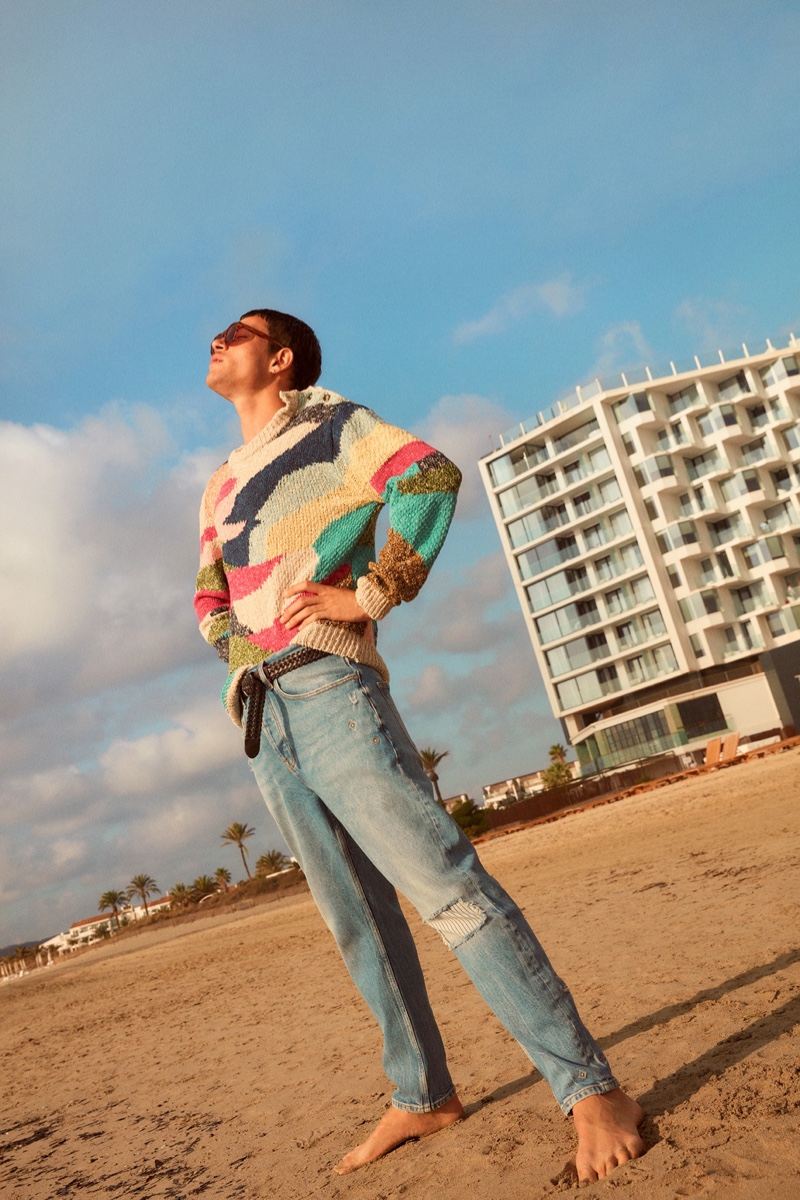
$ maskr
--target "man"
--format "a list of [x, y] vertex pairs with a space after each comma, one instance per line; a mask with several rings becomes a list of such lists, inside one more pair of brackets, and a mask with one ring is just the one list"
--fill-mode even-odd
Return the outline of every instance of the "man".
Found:
[[[415, 948], [394, 888], [405, 894], [456, 955], [491, 1008], [548, 1080], [563, 1111], [572, 1114], [579, 1141], [576, 1164], [581, 1180], [594, 1180], [642, 1152], [640, 1106], [623, 1093], [519, 909], [480, 863], [472, 845], [432, 798], [431, 787], [388, 690], [388, 672], [376, 647], [375, 626], [397, 604], [414, 599], [443, 543], [454, 509], [460, 473], [443, 455], [364, 408], [316, 386], [322, 359], [315, 334], [303, 321], [273, 310], [252, 310], [213, 339], [207, 384], [235, 406], [244, 442], [212, 477], [201, 510], [201, 561], [195, 605], [203, 634], [229, 666], [224, 702], [234, 722], [246, 725], [245, 744], [259, 788], [337, 943], [352, 977], [377, 1019], [384, 1037], [384, 1069], [395, 1085], [391, 1106], [371, 1135], [334, 1169], [343, 1174], [376, 1159], [406, 1140], [431, 1134], [463, 1117], [428, 999]], [[374, 526], [382, 505], [389, 505], [387, 542], [375, 557]]]

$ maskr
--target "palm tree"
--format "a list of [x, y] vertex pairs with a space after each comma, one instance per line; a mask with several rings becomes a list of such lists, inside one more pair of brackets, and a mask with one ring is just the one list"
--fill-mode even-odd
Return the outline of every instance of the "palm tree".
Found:
[[184, 883], [181, 882], [174, 885], [170, 892], [170, 897], [173, 904], [177, 907], [185, 907], [191, 902], [192, 898], [191, 892]]
[[562, 786], [572, 781], [572, 770], [566, 760], [567, 749], [561, 744], [552, 744], [549, 750], [550, 765], [545, 770], [542, 775], [542, 781], [546, 789]]
[[238, 846], [247, 875], [248, 879], [252, 878], [246, 859], [246, 849], [244, 845], [244, 841], [254, 835], [255, 829], [239, 822], [233, 822], [221, 836], [223, 845], [234, 844]]
[[196, 879], [191, 886], [191, 893], [194, 900], [198, 901], [209, 895], [216, 894], [218, 890], [217, 882], [215, 878], [204, 873]]
[[157, 885], [155, 880], [147, 874], [140, 874], [133, 877], [126, 891], [127, 898], [131, 899], [135, 896], [140, 896], [143, 902], [146, 916], [149, 916], [149, 911], [147, 905], [147, 897], [151, 895], [160, 894], [160, 890]]
[[270, 875], [281, 871], [289, 865], [289, 859], [279, 850], [273, 849], [261, 855], [257, 861], [256, 866], [256, 875]]
[[438, 785], [438, 775], [435, 769], [445, 756], [449, 755], [449, 751], [439, 752], [431, 747], [427, 747], [419, 751], [421, 761], [425, 772], [433, 785], [434, 793], [436, 801], [440, 806], [444, 807], [444, 803]]
[[126, 893], [112, 889], [103, 893], [98, 904], [99, 911], [101, 912], [108, 908], [112, 909], [114, 922], [119, 930], [118, 910], [127, 898]]
[[218, 890], [227, 892], [232, 879], [231, 872], [227, 869], [223, 867], [218, 867], [213, 874], [217, 884]]

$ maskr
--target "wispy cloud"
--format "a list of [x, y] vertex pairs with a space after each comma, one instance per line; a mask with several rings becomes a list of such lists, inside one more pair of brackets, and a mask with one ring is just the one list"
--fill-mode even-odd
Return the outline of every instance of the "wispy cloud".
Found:
[[585, 306], [589, 285], [588, 281], [575, 280], [569, 271], [559, 276], [543, 282], [522, 284], [502, 295], [488, 312], [478, 319], [460, 324], [453, 333], [453, 342], [457, 345], [468, 344], [477, 340], [502, 333], [537, 310], [545, 309], [558, 318], [573, 315]]
[[612, 326], [602, 335], [597, 344], [597, 358], [586, 375], [590, 377], [606, 375], [623, 370], [627, 367], [638, 365], [653, 360], [655, 356], [645, 337], [638, 321], [621, 321]]
[[700, 296], [685, 298], [673, 311], [673, 321], [689, 334], [695, 353], [709, 353], [742, 341], [751, 320], [751, 314], [745, 306], [723, 299]]
[[457, 515], [459, 520], [488, 514], [489, 510], [476, 461], [491, 449], [491, 437], [499, 431], [509, 428], [514, 422], [514, 415], [498, 401], [475, 394], [462, 394], [440, 397], [419, 429], [420, 434], [431, 444], [451, 458], [462, 469], [463, 479], [458, 499]]

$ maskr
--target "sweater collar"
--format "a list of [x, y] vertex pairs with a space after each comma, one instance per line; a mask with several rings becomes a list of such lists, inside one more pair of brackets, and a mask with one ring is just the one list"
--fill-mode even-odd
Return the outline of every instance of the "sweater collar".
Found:
[[280, 392], [280, 398], [283, 402], [283, 406], [259, 432], [246, 443], [231, 452], [228, 461], [235, 461], [248, 458], [259, 451], [270, 442], [274, 440], [297, 412], [304, 393], [294, 390]]

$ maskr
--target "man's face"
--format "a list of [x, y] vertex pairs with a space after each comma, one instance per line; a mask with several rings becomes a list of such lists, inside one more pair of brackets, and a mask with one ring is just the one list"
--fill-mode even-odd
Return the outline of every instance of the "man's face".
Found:
[[[275, 357], [274, 346], [261, 337], [251, 336], [246, 340], [236, 341], [227, 346], [221, 338], [214, 338], [206, 383], [210, 388], [227, 399], [259, 392], [274, 382], [275, 372], [270, 370], [270, 365]], [[268, 323], [261, 316], [248, 316], [244, 323], [268, 334]]]

